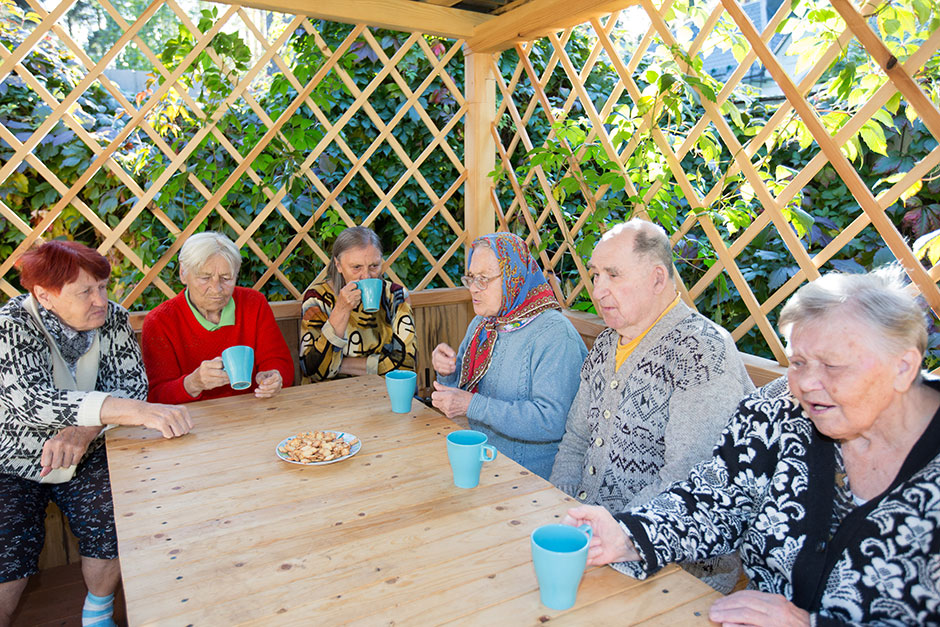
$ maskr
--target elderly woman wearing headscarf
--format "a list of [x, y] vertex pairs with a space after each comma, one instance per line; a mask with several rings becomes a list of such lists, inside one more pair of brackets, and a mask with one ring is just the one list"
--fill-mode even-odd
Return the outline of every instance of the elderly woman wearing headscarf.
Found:
[[192, 424], [187, 408], [146, 403], [147, 382], [138, 346], [125, 309], [107, 299], [110, 262], [96, 251], [78, 243], [53, 240], [25, 253], [17, 262], [21, 284], [30, 293], [12, 298], [0, 310], [0, 625], [8, 624], [29, 576], [36, 572], [44, 538], [44, 518], [48, 501], [55, 501], [68, 519], [71, 531], [78, 538], [84, 578], [89, 591], [82, 617], [85, 624], [109, 623], [114, 593], [120, 577], [107, 458], [102, 433], [102, 425], [141, 425], [160, 431], [167, 439], [188, 433]]
[[373, 313], [362, 308], [362, 294], [356, 282], [365, 279], [380, 279], [382, 275], [382, 247], [378, 237], [369, 227], [348, 227], [338, 235], [333, 245], [326, 280], [315, 283], [303, 295], [300, 349], [301, 368], [305, 382], [316, 382], [343, 376], [374, 374], [383, 375], [395, 369], [414, 370], [416, 362], [416, 338], [412, 310], [404, 287], [388, 280], [382, 280], [379, 309]]
[[471, 428], [483, 432], [498, 450], [535, 473], [547, 479], [565, 429], [566, 417], [579, 385], [579, 371], [586, 355], [585, 345], [573, 326], [562, 313], [550, 287], [522, 238], [510, 233], [495, 233], [475, 239], [471, 248], [468, 275], [461, 280], [470, 291], [475, 315], [457, 352], [446, 344], [439, 344], [432, 353], [432, 364], [438, 376], [432, 395], [432, 404], [450, 417], [466, 415]]
[[904, 287], [900, 272], [890, 269], [863, 275], [829, 274], [801, 288], [780, 312], [779, 325], [788, 342], [790, 361], [787, 374], [744, 399], [721, 437], [712, 459], [695, 466], [687, 480], [678, 482], [644, 506], [613, 516], [602, 508], [583, 506], [569, 510], [568, 524], [590, 523], [594, 530], [588, 564], [614, 563], [618, 569], [643, 578], [668, 562], [702, 559], [738, 549], [750, 581], [749, 588], [719, 599], [711, 607], [709, 618], [717, 623], [757, 625], [926, 625], [940, 622], [940, 381], [920, 371], [927, 340], [924, 312]]
[[149, 383], [149, 399], [155, 402], [183, 403], [250, 393], [252, 389], [238, 390], [231, 388], [221, 358], [222, 351], [232, 346], [245, 345], [254, 349], [253, 380], [258, 384], [253, 393], [260, 398], [271, 397], [283, 387], [293, 384], [294, 368], [292, 357], [265, 297], [256, 290], [235, 286], [242, 259], [233, 242], [220, 232], [202, 232], [188, 238], [179, 252], [180, 280], [186, 287], [178, 295], [153, 309], [144, 320], [141, 341]]

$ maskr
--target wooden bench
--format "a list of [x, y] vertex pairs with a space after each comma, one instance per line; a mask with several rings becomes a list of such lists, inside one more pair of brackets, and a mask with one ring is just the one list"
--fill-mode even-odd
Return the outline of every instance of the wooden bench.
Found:
[[[466, 287], [413, 292], [410, 297], [414, 312], [418, 346], [417, 365], [419, 389], [426, 396], [434, 376], [429, 355], [437, 344], [445, 342], [456, 348], [462, 340], [473, 314], [469, 293]], [[40, 570], [79, 561], [77, 541], [69, 531], [64, 517], [54, 504], [50, 504], [46, 519], [46, 541], [40, 560]], [[301, 309], [301, 301], [271, 302], [275, 317], [294, 359], [295, 369], [295, 386], [300, 384], [299, 356]], [[770, 360], [741, 353], [754, 385], [761, 386], [785, 373], [785, 368]], [[598, 315], [569, 310], [565, 312], [589, 348], [605, 326]], [[133, 312], [130, 318], [132, 327], [139, 333], [147, 312]]]

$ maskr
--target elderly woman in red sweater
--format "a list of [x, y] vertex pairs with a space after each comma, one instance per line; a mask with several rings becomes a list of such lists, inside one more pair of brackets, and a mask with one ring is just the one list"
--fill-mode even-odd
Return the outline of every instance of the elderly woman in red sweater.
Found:
[[290, 352], [264, 296], [256, 290], [235, 286], [242, 259], [234, 243], [224, 235], [216, 232], [204, 232], [191, 236], [183, 245], [179, 254], [180, 278], [185, 287], [178, 295], [150, 311], [143, 324], [141, 345], [149, 384], [148, 398], [151, 402], [182, 403], [249, 393], [251, 389], [233, 390], [221, 360], [221, 352], [230, 346], [245, 345], [252, 347], [255, 353], [253, 380], [258, 384], [253, 393], [260, 398], [271, 397], [283, 387], [293, 384], [294, 367]]

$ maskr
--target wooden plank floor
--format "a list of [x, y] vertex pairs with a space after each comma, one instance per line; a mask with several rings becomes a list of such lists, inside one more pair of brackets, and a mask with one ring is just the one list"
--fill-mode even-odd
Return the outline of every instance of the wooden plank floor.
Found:
[[[76, 563], [43, 570], [30, 578], [12, 622], [12, 627], [47, 627], [56, 626], [79, 627], [81, 623], [81, 610], [87, 590], [82, 579], [80, 564]], [[123, 593], [120, 587], [116, 595], [115, 610], [115, 619], [118, 625], [126, 625], [126, 616]]]

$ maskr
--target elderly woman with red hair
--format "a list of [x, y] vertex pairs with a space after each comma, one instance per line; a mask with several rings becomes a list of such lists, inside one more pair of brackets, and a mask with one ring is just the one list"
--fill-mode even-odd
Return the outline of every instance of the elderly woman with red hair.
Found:
[[111, 264], [95, 250], [73, 242], [51, 241], [24, 254], [18, 262], [21, 285], [30, 292], [13, 298], [0, 309], [0, 624], [8, 624], [30, 574], [35, 574], [44, 539], [44, 513], [50, 499], [62, 509], [79, 541], [83, 575], [89, 591], [83, 614], [83, 624], [111, 624], [112, 597], [120, 578], [108, 469], [102, 434], [105, 425], [142, 425], [159, 431], [167, 438], [183, 435], [191, 429], [191, 419], [186, 408], [146, 403], [147, 381], [141, 357], [126, 311], [106, 296]]

